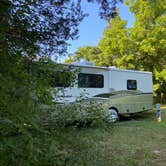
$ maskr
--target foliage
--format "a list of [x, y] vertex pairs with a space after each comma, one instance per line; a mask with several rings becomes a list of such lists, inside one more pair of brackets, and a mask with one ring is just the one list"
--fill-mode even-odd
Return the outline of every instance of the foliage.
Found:
[[[166, 2], [165, 0], [153, 1], [146, 1], [138, 0], [137, 2], [131, 1], [127, 1], [131, 11], [132, 12], [134, 13], [136, 20], [133, 27], [131, 31], [131, 39], [134, 41], [136, 50], [135, 53], [138, 57], [136, 58], [139, 63], [139, 68], [142, 70], [147, 70], [153, 72], [154, 76], [154, 88], [155, 92], [158, 96], [165, 96], [165, 92], [164, 88], [165, 84], [165, 79], [162, 74], [165, 69], [166, 55], [165, 57], [166, 45], [166, 30], [165, 26], [166, 20], [166, 12], [165, 14], [166, 6]], [[162, 98], [159, 102], [163, 102]]]
[[128, 23], [124, 20], [121, 20], [119, 16], [117, 16], [111, 20], [106, 28], [100, 41], [98, 46], [99, 48], [102, 52], [105, 64], [108, 64], [105, 66], [118, 65], [120, 64], [117, 64], [117, 60], [130, 54], [131, 54], [132, 43], [129, 38], [129, 33], [127, 29], [126, 28], [126, 23]]
[[101, 58], [101, 52], [98, 47], [88, 46], [87, 47], [83, 47], [77, 48], [79, 49], [75, 52], [74, 57], [72, 54], [67, 60], [66, 58], [65, 62], [70, 63], [72, 62], [84, 60], [89, 61], [93, 61], [95, 65], [97, 65], [101, 62], [103, 61], [99, 58]]
[[[48, 110], [43, 112], [42, 117], [42, 121], [41, 123], [45, 126], [50, 129], [55, 128], [71, 126], [80, 127], [85, 127], [97, 125], [101, 125], [105, 122], [107, 122], [108, 112], [107, 108], [103, 105], [105, 104], [100, 102], [94, 101], [92, 101], [80, 98], [77, 102], [65, 104], [58, 104], [51, 107], [47, 107], [46, 110]], [[48, 111], [51, 109], [53, 111]]]
[[[72, 160], [76, 160], [73, 157], [73, 152], [70, 150], [74, 148], [69, 142], [66, 142], [66, 139], [72, 138], [72, 134], [67, 138], [58, 134], [60, 133], [64, 134], [66, 130], [70, 129], [87, 127], [91, 126], [95, 127], [97, 126], [104, 129], [107, 125], [105, 122], [105, 119], [107, 115], [107, 111], [102, 109], [104, 108], [101, 105], [93, 102], [87, 102], [85, 103], [81, 101], [79, 102], [66, 105], [55, 105], [51, 107], [43, 108], [39, 115], [39, 120], [40, 128], [35, 128], [32, 126], [28, 125], [26, 132], [14, 132], [14, 128], [13, 130], [12, 127], [10, 133], [5, 133], [7, 128], [1, 127], [5, 131], [0, 133], [1, 134], [0, 141], [0, 164], [3, 165], [11, 163], [14, 165], [60, 165], [64, 165], [68, 157], [72, 155]], [[10, 125], [10, 122], [7, 123]]]
[[158, 96], [158, 102], [165, 103], [166, 103], [166, 69], [164, 69], [160, 72], [159, 73], [156, 69], [154, 72], [155, 76], [155, 84], [154, 86], [155, 96]]
[[[51, 64], [46, 58], [39, 58], [39, 55], [43, 54], [47, 56], [53, 53], [59, 54], [65, 51], [66, 44], [66, 40], [77, 35], [76, 34], [77, 26], [84, 16], [81, 10], [79, 3], [74, 5], [68, 2], [44, 1], [36, 0], [38, 1], [4, 0], [0, 2], [0, 9], [1, 13], [0, 20], [0, 68], [1, 68], [0, 75], [1, 82], [0, 83], [0, 117], [11, 120], [15, 124], [20, 131], [27, 127], [23, 124], [33, 125], [33, 126], [37, 124], [40, 104], [50, 104], [52, 100], [50, 96], [48, 82], [49, 84], [49, 75], [48, 68], [51, 68]], [[46, 73], [45, 75], [40, 72], [41, 68]]]
[[88, 128], [81, 128], [69, 127], [62, 129], [56, 130], [52, 130], [52, 132], [46, 133], [37, 132], [36, 129], [30, 132], [33, 142], [29, 137], [25, 135], [2, 137], [0, 137], [0, 165], [19, 165], [23, 166], [34, 165], [48, 166], [57, 165], [94, 165], [98, 166], [103, 165], [142, 165], [153, 166], [158, 165], [159, 161], [165, 165], [166, 160], [165, 157], [165, 147], [166, 149], [165, 139], [166, 129], [165, 131], [166, 123], [166, 110], [162, 110], [162, 123], [156, 123], [155, 111], [145, 112], [145, 113], [136, 115], [131, 118], [126, 118], [119, 123], [114, 124], [113, 128], [108, 126], [100, 126]]
[[136, 45], [135, 45], [138, 56], [138, 60], [140, 64], [140, 69], [141, 67], [145, 70], [148, 70], [153, 71], [154, 68], [157, 68], [157, 70], [161, 70], [162, 66], [161, 65], [161, 61], [163, 65], [163, 60], [165, 61], [165, 53], [166, 48], [164, 43], [166, 43], [166, 33], [165, 24], [166, 18], [165, 11], [166, 7], [165, 4], [166, 0], [162, 1], [161, 0], [157, 1], [142, 1], [140, 0], [136, 2], [132, 1], [131, 0], [128, 4], [130, 8], [131, 12], [133, 12], [135, 16], [136, 20], [134, 24], [134, 27], [132, 28], [131, 37]]
[[97, 47], [92, 47], [88, 46], [79, 48], [75, 53], [74, 55], [70, 57], [70, 61], [80, 61], [81, 59], [94, 62], [95, 65], [102, 66], [110, 66], [115, 65], [121, 68], [124, 68], [133, 69], [137, 68], [137, 65], [135, 61], [135, 57], [133, 55], [133, 41], [129, 38], [130, 34], [130, 32], [126, 27], [126, 23], [128, 23], [124, 20], [121, 20], [119, 16], [116, 16], [110, 20]]
[[[41, 126], [41, 105], [45, 104], [52, 105], [52, 88], [49, 87], [49, 83], [52, 82], [52, 70], [63, 70], [60, 67], [52, 63], [49, 58], [52, 54], [56, 58], [65, 54], [69, 39], [74, 39], [78, 37], [78, 25], [86, 15], [83, 12], [81, 8], [81, 1], [65, 0], [25, 0], [1, 0], [0, 3], [0, 80], [0, 135], [1, 139], [0, 150], [0, 165], [32, 165], [36, 162], [36, 165], [48, 165], [48, 163], [52, 163], [54, 165], [51, 154], [47, 154], [50, 142], [52, 142], [53, 137], [49, 136], [53, 133]], [[106, 19], [106, 18], [111, 17], [117, 1], [114, 0], [109, 3], [107, 0], [95, 0], [99, 3], [100, 9], [100, 16]], [[95, 2], [92, 0], [88, 0], [88, 2]], [[55, 150], [58, 156], [58, 151], [56, 148]], [[18, 145], [16, 141], [20, 141]]]
[[[41, 58], [53, 54], [58, 55], [66, 52], [67, 42], [68, 39], [77, 37], [78, 25], [85, 16], [85, 15], [81, 9], [81, 1], [76, 1], [74, 2], [69, 0], [61, 1], [54, 1], [48, 0], [44, 1], [40, 0], [33, 1], [29, 0], [25, 1], [17, 0], [2, 0], [0, 3], [0, 10], [1, 14], [0, 19], [0, 66], [1, 70], [0, 75], [1, 81], [0, 86], [1, 112], [1, 116], [11, 118], [16, 116], [20, 124], [23, 124], [24, 120], [26, 121], [27, 113], [33, 117], [34, 117], [32, 112], [36, 112], [38, 107], [37, 106], [42, 102], [36, 101], [36, 96], [43, 99], [41, 100], [51, 102], [51, 98], [47, 96], [50, 94], [48, 89], [49, 78], [49, 73], [47, 77], [41, 74], [37, 74], [36, 70], [41, 70], [37, 67], [48, 69], [50, 63], [49, 59]], [[112, 10], [108, 2], [100, 0], [101, 1], [96, 1], [101, 4], [101, 16], [107, 17]], [[112, 1], [111, 5], [115, 6], [116, 2]], [[38, 64], [34, 62], [38, 60]], [[48, 66], [43, 64], [48, 63]], [[22, 118], [23, 115], [26, 118]], [[91, 0], [87, 2], [92, 2]], [[41, 59], [42, 63], [39, 59]]]
[[[31, 119], [37, 119], [33, 113], [38, 112], [38, 107], [42, 102], [47, 103], [52, 103], [48, 86], [49, 82], [50, 74], [44, 75], [40, 73], [40, 68], [48, 73], [48, 68], [51, 68], [50, 60], [43, 58], [53, 54], [58, 55], [66, 52], [67, 40], [69, 39], [77, 37], [78, 27], [79, 24], [85, 16], [85, 15], [81, 9], [81, 1], [74, 2], [69, 0], [61, 1], [54, 1], [48, 0], [44, 1], [40, 0], [33, 1], [29, 0], [25, 1], [19, 0], [2, 0], [0, 3], [0, 10], [1, 14], [0, 19], [0, 68], [1, 68], [0, 75], [1, 80], [0, 85], [1, 112], [0, 116], [4, 118], [16, 120], [20, 127], [25, 123], [32, 123]], [[97, 2], [101, 4], [101, 17], [108, 17], [112, 10], [108, 2], [102, 0]], [[112, 0], [112, 7], [116, 5]], [[91, 0], [87, 2], [92, 2]]]

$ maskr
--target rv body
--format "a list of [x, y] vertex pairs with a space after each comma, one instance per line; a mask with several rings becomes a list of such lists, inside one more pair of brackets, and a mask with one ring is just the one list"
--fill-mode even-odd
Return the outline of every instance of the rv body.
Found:
[[56, 101], [63, 103], [67, 103], [74, 102], [77, 100], [84, 98], [89, 99], [103, 99], [107, 100], [108, 105], [108, 109], [112, 109], [116, 110], [118, 114], [130, 114], [144, 111], [149, 110], [153, 108], [153, 97], [152, 92], [153, 94], [152, 83], [152, 73], [148, 72], [132, 70], [128, 70], [118, 69], [114, 67], [98, 67], [86, 65], [76, 65], [62, 64], [71, 68], [78, 69], [78, 72], [76, 72], [76, 80], [74, 85], [69, 87], [64, 88], [63, 91], [59, 91], [57, 95]]

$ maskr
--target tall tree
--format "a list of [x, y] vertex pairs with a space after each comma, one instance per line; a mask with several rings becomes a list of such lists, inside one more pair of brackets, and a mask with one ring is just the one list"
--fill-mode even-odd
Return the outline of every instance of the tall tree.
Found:
[[104, 66], [108, 66], [115, 65], [119, 67], [130, 68], [135, 68], [134, 63], [133, 65], [134, 59], [132, 55], [131, 56], [132, 52], [133, 46], [131, 41], [129, 37], [130, 33], [128, 29], [126, 27], [126, 22], [125, 20], [121, 20], [117, 13], [115, 14], [113, 18], [109, 21], [107, 26], [104, 31], [102, 38], [101, 38], [97, 47], [93, 47], [89, 46], [81, 47], [76, 51], [74, 55], [72, 55], [70, 59], [67, 60], [72, 61], [73, 61], [82, 59], [88, 61], [92, 61], [95, 65]]
[[103, 36], [100, 41], [98, 46], [99, 48], [102, 52], [103, 57], [103, 61], [105, 61], [105, 64], [108, 66], [114, 65], [121, 68], [136, 69], [138, 69], [138, 64], [136, 60], [135, 61], [135, 56], [133, 53], [133, 52], [135, 49], [132, 39], [130, 37], [130, 29], [126, 28], [126, 23], [128, 23], [124, 20], [121, 20], [119, 16], [117, 14], [117, 16], [111, 19], [103, 34]]
[[100, 65], [98, 64], [103, 63], [102, 58], [101, 60], [102, 56], [101, 55], [100, 56], [101, 52], [98, 48], [99, 47], [91, 46], [84, 46], [86, 47], [81, 47], [77, 49], [77, 50], [74, 54], [69, 56], [70, 57], [66, 59], [66, 62], [69, 63], [77, 61], [85, 60], [86, 61], [90, 61], [94, 63], [96, 65]]
[[166, 31], [165, 26], [166, 16], [165, 12], [166, 8], [166, 0], [161, 0], [155, 1], [157, 0], [149, 1], [138, 0], [136, 1], [128, 1], [128, 4], [132, 13], [134, 14], [135, 18], [135, 22], [133, 28], [132, 27], [131, 37], [135, 44], [137, 57], [141, 66], [144, 70], [148, 70], [152, 71], [155, 67], [159, 68], [160, 67], [160, 63], [165, 59], [166, 41]]
[[[114, 65], [119, 65], [117, 60], [124, 56], [126, 57], [130, 56], [131, 52], [132, 44], [129, 38], [129, 32], [127, 28], [126, 27], [126, 23], [128, 23], [124, 20], [121, 20], [119, 16], [114, 17], [116, 18], [111, 19], [103, 34], [103, 36], [100, 41], [98, 46], [100, 50], [101, 50], [103, 55], [103, 59], [107, 64], [107, 66]], [[132, 66], [128, 66], [128, 68], [133, 68]]]
[[166, 51], [166, 12], [165, 14], [166, 8], [166, 0], [152, 0], [154, 1], [146, 0], [148, 1], [140, 0], [135, 1], [131, 0], [126, 2], [129, 6], [132, 13], [134, 14], [135, 18], [135, 22], [131, 32], [131, 40], [132, 38], [134, 45], [135, 43], [135, 55], [137, 55], [136, 59], [139, 63], [139, 68], [143, 70], [148, 70], [153, 72], [154, 76], [154, 82], [155, 86], [154, 87], [155, 91], [158, 96], [166, 96], [165, 87], [166, 80], [163, 73], [165, 73], [165, 69], [166, 57], [165, 53]]

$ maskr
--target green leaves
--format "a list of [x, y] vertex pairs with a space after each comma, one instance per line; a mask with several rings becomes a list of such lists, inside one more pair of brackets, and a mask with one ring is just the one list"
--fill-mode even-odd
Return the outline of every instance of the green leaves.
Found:
[[118, 15], [117, 17], [113, 18], [109, 23], [103, 34], [103, 36], [99, 43], [99, 49], [101, 50], [105, 60], [105, 61], [109, 62], [107, 64], [107, 66], [116, 65], [116, 59], [123, 56], [123, 55], [128, 53], [128, 46], [131, 45], [127, 43], [131, 42], [128, 39], [128, 33], [126, 27], [126, 21], [120, 19]]
[[[74, 39], [78, 37], [78, 25], [86, 15], [83, 12], [81, 8], [81, 1], [63, 0], [13, 0], [0, 0], [0, 140], [0, 165], [57, 165], [56, 155], [59, 155], [58, 150], [53, 150], [56, 154], [50, 153], [49, 155], [50, 142], [55, 139], [54, 137], [50, 138], [47, 134], [54, 135], [49, 130], [41, 126], [41, 105], [53, 105], [52, 90], [49, 84], [54, 80], [54, 83], [59, 83], [57, 79], [53, 75], [60, 76], [63, 83], [68, 84], [66, 81], [72, 82], [74, 78], [72, 74], [68, 74], [62, 77], [60, 72], [58, 74], [53, 71], [63, 71], [62, 67], [58, 66], [49, 59], [51, 55], [56, 58], [66, 54], [69, 39]], [[98, 1], [101, 5], [101, 12], [102, 16], [110, 16], [112, 10], [109, 5], [108, 1], [102, 0]], [[64, 158], [62, 154], [62, 161], [59, 165], [64, 165]], [[110, 4], [116, 6], [116, 1]], [[56, 90], [54, 94], [56, 97]], [[40, 133], [38, 137], [38, 132]]]
[[78, 49], [73, 56], [72, 54], [67, 60], [66, 58], [66, 62], [70, 63], [75, 61], [79, 61], [83, 60], [90, 61], [94, 62], [95, 65], [98, 65], [101, 61], [102, 63], [101, 56], [101, 52], [98, 47], [88, 46], [83, 47], [78, 48]]

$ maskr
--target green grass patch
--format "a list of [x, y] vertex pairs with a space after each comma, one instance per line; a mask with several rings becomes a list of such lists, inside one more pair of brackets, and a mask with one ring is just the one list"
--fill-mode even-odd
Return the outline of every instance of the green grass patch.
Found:
[[[36, 133], [24, 135], [0, 137], [0, 165], [39, 165], [43, 166], [48, 165], [62, 165], [75, 166], [79, 165], [96, 166], [110, 165], [125, 166], [143, 165], [148, 166], [165, 165], [166, 161], [166, 146], [165, 142], [166, 132], [166, 109], [162, 111], [162, 122], [158, 123], [156, 120], [156, 116], [155, 111], [151, 111], [136, 115], [131, 118], [124, 119], [123, 121], [116, 123], [111, 127], [107, 125], [84, 128], [69, 127], [52, 131], [49, 134], [45, 133]], [[32, 137], [34, 141], [31, 141]]]

